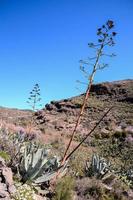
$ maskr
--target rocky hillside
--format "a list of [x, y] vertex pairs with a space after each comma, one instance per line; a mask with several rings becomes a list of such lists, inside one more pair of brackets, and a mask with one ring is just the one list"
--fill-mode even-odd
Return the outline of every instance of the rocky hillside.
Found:
[[23, 110], [15, 109], [10, 108], [0, 107], [0, 120], [2, 120], [6, 122], [7, 123], [12, 123], [18, 125], [22, 125], [26, 123], [29, 117], [30, 115], [31, 117], [31, 111], [27, 110]]
[[[124, 128], [130, 129], [133, 125], [133, 80], [122, 80], [124, 81], [107, 82], [99, 84], [93, 85], [91, 91], [91, 95], [87, 103], [86, 107], [85, 112], [82, 118], [82, 122], [78, 130], [78, 135], [81, 137], [87, 133], [97, 122], [106, 110], [112, 106], [115, 106], [112, 110], [104, 120], [99, 127], [96, 132], [106, 137], [109, 134], [114, 131], [117, 131]], [[42, 130], [47, 134], [56, 134], [69, 136], [73, 129], [79, 112], [82, 105], [83, 94], [69, 99], [65, 99], [60, 101], [53, 101], [45, 106], [45, 108], [40, 111], [36, 113], [37, 117], [40, 122], [45, 122], [42, 126]]]
[[[133, 177], [132, 173], [133, 159], [133, 150], [132, 146], [133, 138], [133, 80], [126, 80], [109, 83], [109, 82], [93, 85], [91, 91], [91, 95], [87, 103], [83, 117], [71, 147], [71, 149], [78, 144], [82, 137], [87, 134], [91, 127], [92, 129], [107, 109], [113, 106], [111, 111], [104, 119], [93, 135], [86, 142], [75, 154], [72, 159], [69, 160], [69, 167], [66, 178], [65, 176], [55, 189], [55, 193], [59, 194], [64, 192], [64, 188], [67, 188], [74, 180], [74, 187], [72, 186], [65, 190], [65, 195], [67, 190], [72, 192], [73, 199], [77, 200], [82, 199], [101, 199], [105, 196], [106, 199], [125, 199], [129, 200], [133, 199]], [[24, 137], [31, 142], [39, 142], [42, 150], [42, 141], [45, 144], [50, 141], [51, 150], [50, 157], [53, 155], [59, 155], [59, 157], [63, 155], [71, 133], [72, 133], [74, 126], [82, 105], [84, 94], [79, 96], [59, 101], [53, 101], [45, 106], [45, 108], [35, 113], [41, 131], [38, 131], [37, 126], [29, 127], [29, 133], [27, 124], [28, 125], [31, 118], [31, 111], [20, 110], [16, 109], [0, 108], [0, 120], [1, 133], [0, 138], [1, 142], [0, 151], [0, 199], [12, 199], [9, 197], [14, 195], [15, 199], [18, 199], [22, 193], [22, 199], [40, 199], [53, 199], [53, 194], [51, 188], [44, 184], [34, 192], [32, 185], [20, 183], [23, 179], [16, 174], [17, 170], [14, 166], [18, 166], [19, 158], [17, 161], [16, 153], [20, 144], [17, 139], [15, 144], [14, 141], [14, 137], [10, 137], [10, 133], [16, 133], [20, 134], [20, 138]], [[107, 175], [103, 179], [98, 177], [98, 170], [93, 175], [89, 174], [93, 169], [88, 167], [88, 172], [84, 170], [87, 166], [91, 166], [91, 162], [90, 158], [93, 156], [94, 152], [108, 160], [111, 162], [111, 171], [107, 171], [104, 174], [102, 169], [102, 175]], [[9, 158], [13, 162], [7, 162]], [[86, 161], [89, 161], [89, 165], [86, 165]], [[105, 159], [104, 168], [106, 165], [106, 161]], [[6, 162], [8, 163], [8, 167], [6, 166]], [[29, 143], [25, 142], [29, 146]], [[25, 171], [22, 175], [25, 175]], [[5, 161], [2, 158], [4, 157]]]
[[[103, 137], [108, 135], [115, 131], [119, 131], [124, 128], [132, 129], [133, 123], [133, 80], [122, 80], [124, 81], [107, 82], [93, 85], [91, 91], [91, 95], [87, 103], [86, 107], [85, 112], [82, 118], [82, 121], [79, 127], [77, 136], [81, 137], [87, 133], [97, 122], [106, 110], [112, 106], [115, 106], [112, 110], [100, 125], [98, 129], [96, 130], [95, 134], [100, 133]], [[79, 96], [73, 97], [68, 99], [64, 99], [60, 101], [53, 101], [45, 106], [45, 108], [37, 112], [36, 115], [38, 121], [42, 123], [40, 127], [42, 131], [47, 135], [58, 136], [64, 135], [69, 137], [73, 129], [83, 101], [84, 93]], [[30, 115], [31, 117], [31, 112], [26, 110], [10, 109], [0, 107], [0, 119], [4, 120], [4, 121], [18, 125], [25, 125], [28, 121]]]

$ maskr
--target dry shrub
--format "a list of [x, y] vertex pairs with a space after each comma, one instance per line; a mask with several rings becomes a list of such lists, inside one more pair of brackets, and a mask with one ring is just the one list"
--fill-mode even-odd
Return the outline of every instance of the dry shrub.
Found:
[[126, 185], [122, 183], [118, 180], [115, 183], [111, 188], [109, 188], [105, 185], [101, 182], [103, 181], [98, 180], [95, 178], [89, 179], [91, 178], [83, 178], [76, 181], [76, 185], [75, 189], [77, 194], [77, 196], [75, 200], [128, 200], [130, 199], [127, 191], [128, 189]]
[[101, 198], [102, 194], [102, 189], [100, 183], [102, 182], [94, 178], [93, 179], [87, 178], [83, 178], [81, 179], [80, 179], [76, 181], [76, 185], [75, 189], [77, 193], [77, 199], [75, 200], [86, 200], [90, 199], [95, 200], [99, 200]]
[[74, 179], [72, 177], [68, 176], [67, 176], [63, 178], [59, 180], [59, 181], [56, 186], [55, 190], [55, 194], [53, 198], [53, 200], [73, 200], [73, 195], [74, 183]]

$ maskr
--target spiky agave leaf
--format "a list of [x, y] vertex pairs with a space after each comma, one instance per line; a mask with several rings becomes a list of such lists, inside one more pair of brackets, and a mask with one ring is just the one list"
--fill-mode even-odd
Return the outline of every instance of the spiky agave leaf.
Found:
[[[20, 169], [20, 173], [22, 176], [22, 182], [27, 182], [25, 181], [30, 180], [36, 183], [40, 183], [45, 182], [49, 180], [54, 177], [56, 173], [60, 167], [61, 163], [60, 164], [60, 160], [58, 157], [48, 158], [48, 154], [49, 150], [47, 149], [46, 149], [40, 145], [37, 145], [33, 143], [31, 143], [26, 145], [24, 151], [23, 158], [21, 162]], [[65, 164], [61, 169], [62, 174], [65, 173], [66, 168]]]
[[53, 179], [56, 175], [59, 169], [60, 171], [59, 178], [63, 177], [66, 173], [67, 171], [67, 162], [65, 162], [65, 163], [62, 167], [61, 165], [61, 161], [58, 157], [54, 157], [54, 159], [49, 160], [47, 164], [46, 162], [47, 166], [45, 170], [47, 171], [44, 171], [42, 175], [40, 177], [36, 177], [36, 180], [34, 182], [37, 184], [39, 184], [50, 180]]
[[91, 176], [96, 176], [98, 178], [102, 178], [104, 177], [106, 173], [108, 173], [110, 169], [110, 163], [105, 161], [105, 159], [100, 157], [101, 156], [99, 156], [95, 154], [92, 156], [91, 164], [90, 165], [88, 161], [86, 164], [86, 170], [90, 177]]
[[24, 154], [23, 158], [21, 162], [20, 168], [20, 173], [23, 174], [22, 181], [24, 182], [29, 179], [30, 180], [32, 180], [37, 174], [39, 170], [42, 166], [43, 165], [47, 162], [47, 151], [43, 148], [41, 148], [41, 145], [37, 145], [33, 143], [29, 143], [31, 144], [27, 144], [24, 149]]

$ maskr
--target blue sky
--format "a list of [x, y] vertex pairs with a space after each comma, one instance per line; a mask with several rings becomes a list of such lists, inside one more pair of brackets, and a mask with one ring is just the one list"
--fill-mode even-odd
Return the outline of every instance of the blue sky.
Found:
[[98, 72], [95, 78], [95, 82], [109, 81], [133, 78], [133, 11], [133, 0], [0, 0], [0, 95], [0, 106], [23, 108], [28, 108], [26, 102], [29, 93], [35, 83], [39, 83], [43, 100], [42, 103], [44, 104], [53, 100], [57, 100], [77, 95], [80, 93], [76, 88], [77, 87], [82, 90], [82, 85], [77, 85], [76, 80], [82, 80], [83, 78], [79, 68], [79, 60], [87, 58], [91, 53], [87, 45], [90, 42], [97, 41], [96, 33], [96, 29], [109, 19], [114, 20], [116, 25], [116, 31], [118, 34], [116, 38], [116, 46], [111, 49], [118, 55], [109, 61], [110, 67]]

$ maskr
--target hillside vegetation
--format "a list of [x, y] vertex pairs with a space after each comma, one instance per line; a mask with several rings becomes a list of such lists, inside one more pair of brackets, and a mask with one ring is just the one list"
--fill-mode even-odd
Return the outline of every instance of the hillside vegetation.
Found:
[[[0, 199], [28, 199], [63, 200], [86, 200], [90, 199], [99, 200], [116, 200], [133, 199], [133, 111], [133, 80], [125, 80], [121, 81], [109, 82], [92, 85], [91, 91], [91, 95], [88, 101], [80, 124], [74, 138], [71, 148], [72, 150], [96, 124], [101, 117], [105, 113], [107, 109], [113, 106], [113, 108], [103, 120], [97, 128], [74, 154], [61, 170], [61, 177], [55, 183], [53, 178], [51, 183], [51, 177], [55, 177], [55, 175], [60, 167], [61, 163], [60, 159], [64, 152], [82, 105], [83, 94], [71, 98], [58, 101], [53, 101], [42, 109], [36, 112], [14, 109], [0, 108], [0, 161]], [[36, 123], [31, 123], [31, 118], [35, 119]]]

